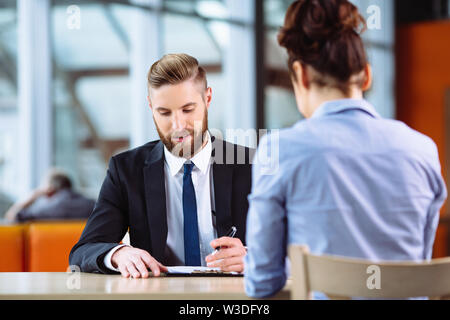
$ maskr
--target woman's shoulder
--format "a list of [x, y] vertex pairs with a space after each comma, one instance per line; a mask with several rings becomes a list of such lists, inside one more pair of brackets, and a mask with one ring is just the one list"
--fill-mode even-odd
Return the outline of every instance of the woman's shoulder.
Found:
[[312, 132], [308, 128], [308, 120], [301, 120], [289, 128], [273, 129], [261, 138], [258, 148], [259, 153], [264, 152], [264, 154], [276, 154], [281, 162], [288, 161], [294, 157], [297, 161], [304, 157], [308, 156], [312, 152], [317, 149], [320, 145]]

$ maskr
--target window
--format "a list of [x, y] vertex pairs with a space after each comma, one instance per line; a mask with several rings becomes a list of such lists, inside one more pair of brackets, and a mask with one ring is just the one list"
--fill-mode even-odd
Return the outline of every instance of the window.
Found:
[[[353, 2], [369, 23], [369, 28], [363, 35], [369, 59], [374, 71], [374, 80], [372, 88], [365, 96], [368, 101], [372, 103], [379, 113], [384, 117], [393, 118], [395, 114], [394, 78], [395, 74], [393, 40], [394, 42], [394, 31], [393, 2], [380, 0], [354, 0]], [[264, 123], [267, 129], [289, 127], [302, 118], [301, 114], [298, 112], [293, 91], [287, 69], [287, 55], [284, 49], [277, 44], [277, 35], [279, 28], [283, 25], [285, 14], [289, 6], [294, 1], [264, 0], [265, 22], [266, 28], [265, 59], [267, 79], [265, 89]], [[379, 24], [373, 23], [378, 21]]]
[[[208, 84], [213, 90], [213, 101], [209, 111], [209, 127], [212, 132], [219, 132], [225, 137], [226, 129], [240, 126], [238, 121], [243, 116], [234, 111], [238, 108], [252, 108], [251, 105], [235, 106], [235, 100], [254, 93], [241, 92], [230, 87], [230, 68], [239, 69], [240, 75], [245, 74], [245, 69], [230, 65], [228, 57], [234, 54], [231, 49], [230, 28], [236, 25], [253, 36], [253, 25], [239, 18], [233, 17], [229, 1], [195, 1], [173, 0], [163, 1], [161, 9], [154, 11], [155, 7], [145, 5], [144, 1], [125, 1], [121, 4], [104, 1], [90, 1], [77, 4], [79, 16], [79, 28], [69, 28], [67, 24], [70, 14], [76, 14], [68, 9], [73, 2], [62, 0], [52, 1], [51, 17], [54, 70], [53, 89], [54, 127], [54, 150], [53, 161], [55, 166], [65, 169], [75, 181], [75, 186], [92, 197], [96, 197], [104, 177], [107, 163], [111, 156], [130, 147], [131, 132], [134, 126], [131, 116], [132, 76], [130, 69], [133, 41], [148, 41], [148, 45], [160, 46], [158, 58], [164, 54], [183, 52], [196, 57], [207, 72]], [[136, 39], [134, 20], [136, 10], [157, 14], [160, 22], [158, 33], [159, 39], [150, 38]], [[148, 115], [151, 123], [151, 113], [144, 101], [140, 107], [143, 114]], [[140, 66], [147, 74], [149, 64]], [[234, 7], [238, 4], [238, 12], [242, 6], [240, 1], [235, 1]], [[142, 77], [139, 83], [146, 84], [146, 78]]]
[[16, 186], [18, 168], [17, 165], [17, 159], [18, 155], [17, 150], [18, 133], [17, 122], [17, 71], [16, 67], [17, 53], [17, 17], [15, 1], [3, 1], [0, 5], [0, 218], [12, 203], [12, 199], [16, 196], [17, 192]]

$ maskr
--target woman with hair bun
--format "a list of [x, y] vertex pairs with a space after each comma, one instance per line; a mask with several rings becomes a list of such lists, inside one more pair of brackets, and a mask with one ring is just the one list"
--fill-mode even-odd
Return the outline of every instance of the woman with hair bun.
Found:
[[[268, 297], [283, 289], [287, 276], [286, 259], [288, 246], [293, 243], [308, 245], [312, 253], [367, 259], [374, 261], [399, 260], [421, 261], [430, 259], [441, 207], [447, 195], [436, 146], [430, 138], [413, 130], [401, 122], [380, 117], [373, 106], [363, 98], [363, 92], [371, 87], [372, 73], [360, 34], [366, 29], [365, 21], [355, 6], [347, 0], [298, 0], [291, 4], [286, 14], [285, 22], [278, 35], [279, 44], [286, 49], [289, 57], [288, 64], [299, 111], [306, 117], [291, 128], [280, 130], [278, 140], [269, 135], [262, 139], [254, 162], [252, 191], [249, 197], [249, 211], [247, 221], [247, 237], [248, 252], [245, 261], [245, 288], [248, 295], [254, 297]], [[279, 150], [279, 154], [271, 155], [271, 170], [267, 170], [266, 161], [257, 161], [265, 156], [265, 150]], [[277, 142], [279, 148], [270, 148]]]

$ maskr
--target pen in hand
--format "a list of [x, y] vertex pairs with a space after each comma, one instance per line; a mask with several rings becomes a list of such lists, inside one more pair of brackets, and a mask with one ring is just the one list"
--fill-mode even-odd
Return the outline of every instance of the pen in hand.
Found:
[[[235, 235], [237, 231], [237, 228], [234, 226], [232, 226], [228, 232], [227, 231], [226, 237], [231, 237], [232, 239]], [[217, 253], [221, 248], [221, 246], [217, 247], [213, 253], [212, 253], [213, 255]]]

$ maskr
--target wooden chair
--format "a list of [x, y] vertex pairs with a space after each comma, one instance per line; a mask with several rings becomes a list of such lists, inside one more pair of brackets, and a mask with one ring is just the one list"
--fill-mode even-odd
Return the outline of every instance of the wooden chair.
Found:
[[324, 255], [320, 256], [310, 254], [308, 246], [298, 245], [289, 245], [289, 255], [291, 262], [292, 284], [291, 298], [297, 300], [312, 299], [312, 291], [325, 293], [332, 299], [341, 299], [353, 297], [388, 299], [415, 297], [428, 297], [432, 299], [448, 299], [450, 295], [450, 258], [441, 258], [418, 263], [405, 261], [387, 262], [378, 263], [365, 260]]

